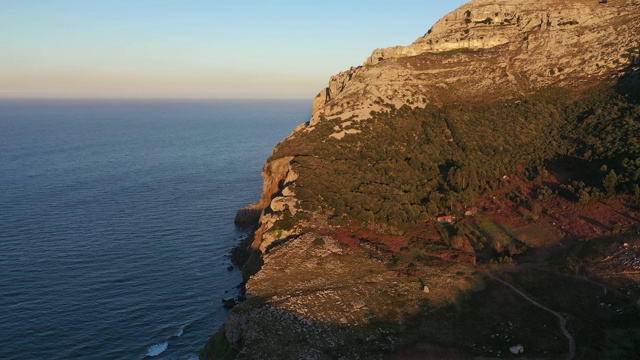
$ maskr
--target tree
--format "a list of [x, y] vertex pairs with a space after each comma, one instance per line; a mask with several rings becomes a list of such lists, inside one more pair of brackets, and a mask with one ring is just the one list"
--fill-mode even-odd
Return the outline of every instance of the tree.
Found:
[[579, 202], [582, 204], [588, 204], [591, 198], [588, 191], [585, 189], [580, 189], [579, 194]]
[[607, 196], [611, 197], [616, 195], [616, 189], [618, 182], [618, 178], [614, 170], [611, 170], [604, 179], [603, 182], [603, 186], [606, 192]]

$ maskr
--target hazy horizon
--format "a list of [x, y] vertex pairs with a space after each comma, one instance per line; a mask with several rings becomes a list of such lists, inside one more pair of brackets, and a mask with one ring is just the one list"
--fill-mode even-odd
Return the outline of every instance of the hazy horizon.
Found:
[[183, 100], [188, 101], [211, 101], [215, 100], [242, 101], [268, 101], [272, 100], [276, 101], [299, 100], [306, 100], [311, 101], [312, 99], [308, 97], [207, 97], [151, 97], [153, 96], [145, 97], [111, 97], [107, 95], [103, 97], [4, 97], [0, 96], [0, 101], [28, 101], [49, 100], [54, 101], [58, 100], [62, 101], [67, 100], [84, 100], [89, 101], [96, 100], [129, 100], [133, 101], [140, 100], [140, 101], [147, 100], [153, 101], [154, 100], [179, 101]]
[[329, 77], [352, 66], [360, 66], [375, 48], [409, 44], [422, 35], [440, 18], [467, 1], [438, 1], [427, 3], [412, 0], [395, 2], [361, 1], [312, 3], [278, 0], [264, 2], [247, 0], [228, 3], [200, 0], [179, 1], [159, 0], [92, 2], [76, 0], [61, 0], [54, 2], [23, 0], [3, 4], [0, 22], [0, 99], [311, 99], [327, 84]]

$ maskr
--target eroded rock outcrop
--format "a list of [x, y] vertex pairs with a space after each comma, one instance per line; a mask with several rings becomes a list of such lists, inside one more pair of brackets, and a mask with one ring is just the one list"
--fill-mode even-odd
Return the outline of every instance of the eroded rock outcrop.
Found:
[[259, 227], [255, 234], [254, 241], [252, 247], [263, 252], [275, 241], [293, 234], [293, 231], [287, 231], [283, 233], [282, 230], [271, 232], [270, 230], [277, 221], [281, 220], [285, 211], [289, 214], [295, 215], [297, 201], [293, 188], [298, 177], [291, 167], [291, 161], [295, 158], [291, 157], [284, 157], [266, 163], [262, 173], [264, 181], [262, 196], [259, 202], [252, 207], [262, 209], [259, 219]]

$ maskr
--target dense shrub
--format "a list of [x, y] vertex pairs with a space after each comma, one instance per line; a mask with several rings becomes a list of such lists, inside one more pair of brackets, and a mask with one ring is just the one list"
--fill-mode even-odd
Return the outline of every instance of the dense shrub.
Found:
[[[407, 105], [372, 114], [372, 119], [352, 124], [362, 131], [358, 134], [350, 134], [339, 140], [329, 137], [344, 120], [322, 121], [313, 130], [288, 139], [278, 146], [274, 157], [295, 155], [294, 166], [299, 175], [296, 191], [304, 210], [323, 209], [330, 217], [330, 223], [337, 225], [351, 219], [362, 223], [373, 222], [395, 226], [430, 218], [444, 212], [451, 213], [461, 212], [468, 207], [483, 193], [501, 187], [503, 176], [516, 173], [533, 181], [547, 174], [546, 167], [560, 166], [570, 168], [574, 173], [572, 182], [560, 189], [559, 193], [584, 203], [620, 192], [631, 193], [637, 191], [640, 174], [640, 107], [637, 99], [616, 93], [609, 84], [576, 99], [564, 89], [546, 90], [525, 98], [485, 102], [454, 104], [413, 109]], [[549, 198], [553, 194], [543, 188], [537, 195], [541, 198]]]

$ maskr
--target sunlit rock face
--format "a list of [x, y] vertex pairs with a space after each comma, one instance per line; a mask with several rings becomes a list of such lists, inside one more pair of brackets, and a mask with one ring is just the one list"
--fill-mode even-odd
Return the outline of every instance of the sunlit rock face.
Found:
[[332, 77], [327, 88], [322, 90], [315, 100], [311, 125], [325, 118], [346, 118], [367, 119], [371, 111], [385, 110], [385, 105], [422, 107], [430, 103], [438, 104], [452, 99], [504, 97], [524, 94], [549, 85], [576, 85], [588, 77], [607, 76], [630, 65], [634, 60], [632, 49], [637, 48], [637, 35], [640, 30], [639, 14], [640, 2], [636, 0], [565, 0], [561, 1], [551, 0], [534, 1], [506, 0], [501, 1], [475, 0], [459, 8], [438, 21], [429, 32], [410, 45], [376, 49], [361, 67], [356, 67]]

